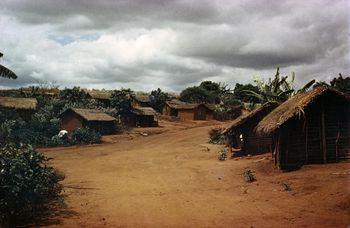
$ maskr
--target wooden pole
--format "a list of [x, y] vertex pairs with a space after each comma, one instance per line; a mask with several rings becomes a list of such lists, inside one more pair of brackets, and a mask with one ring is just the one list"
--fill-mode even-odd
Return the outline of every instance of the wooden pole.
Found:
[[308, 126], [309, 126], [307, 122], [306, 121], [305, 130], [305, 164], [308, 164]]
[[326, 163], [327, 163], [327, 153], [326, 144], [325, 127], [325, 116], [324, 109], [324, 105], [322, 102], [321, 107], [321, 136], [322, 144], [323, 158], [323, 162]]

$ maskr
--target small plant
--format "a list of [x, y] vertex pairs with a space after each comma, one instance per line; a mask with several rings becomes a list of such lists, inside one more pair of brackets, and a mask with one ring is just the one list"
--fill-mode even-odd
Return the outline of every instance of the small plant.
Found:
[[222, 144], [224, 140], [224, 138], [222, 134], [221, 133], [223, 129], [221, 128], [212, 128], [209, 132], [209, 137], [210, 139], [209, 143], [216, 144]]
[[227, 160], [227, 148], [222, 149], [220, 152], [219, 150], [218, 156], [218, 160], [223, 161]]
[[74, 144], [96, 144], [101, 143], [101, 135], [93, 130], [86, 128], [78, 128], [72, 132], [71, 139], [71, 143]]
[[249, 169], [245, 171], [244, 170], [243, 176], [245, 181], [248, 182], [252, 182], [256, 181], [256, 178], [253, 171]]
[[45, 165], [47, 158], [42, 154], [36, 151], [30, 146], [24, 146], [18, 147], [6, 145], [6, 146], [0, 148], [0, 227], [6, 226], [13, 227], [21, 223], [30, 221], [48, 211], [49, 205], [62, 199], [60, 195], [62, 188], [59, 182], [64, 179], [63, 175], [59, 175], [54, 168]]
[[285, 182], [283, 182], [282, 185], [284, 191], [292, 191], [292, 190], [289, 183]]

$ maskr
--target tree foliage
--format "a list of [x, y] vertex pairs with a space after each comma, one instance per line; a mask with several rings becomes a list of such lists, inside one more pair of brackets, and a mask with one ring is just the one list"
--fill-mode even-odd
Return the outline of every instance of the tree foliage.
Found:
[[157, 112], [161, 112], [164, 106], [166, 101], [169, 100], [169, 95], [161, 90], [159, 87], [157, 90], [155, 90], [151, 91], [150, 99], [151, 105], [151, 107], [157, 111]]
[[350, 77], [347, 77], [343, 78], [342, 74], [339, 73], [339, 77], [337, 79], [336, 77], [331, 80], [330, 83], [331, 87], [332, 87], [346, 94], [350, 94]]
[[259, 87], [257, 86], [255, 86], [249, 83], [250, 84], [244, 84], [236, 83], [233, 93], [235, 99], [239, 100], [243, 102], [250, 102], [257, 103], [261, 100], [254, 96], [252, 96], [248, 93], [245, 91], [251, 91], [257, 93], [259, 93]]
[[134, 94], [134, 92], [132, 90], [128, 89], [120, 89], [122, 90], [117, 90], [113, 91], [112, 96], [111, 94], [111, 99], [110, 104], [111, 102], [111, 107], [115, 109], [118, 115], [122, 115], [121, 116], [129, 114], [131, 112], [132, 104], [132, 97]]
[[206, 103], [219, 104], [221, 101], [223, 96], [227, 93], [229, 93], [229, 89], [227, 89], [227, 85], [210, 81], [204, 81], [198, 86], [189, 87], [182, 91], [180, 95], [180, 100], [191, 103]]

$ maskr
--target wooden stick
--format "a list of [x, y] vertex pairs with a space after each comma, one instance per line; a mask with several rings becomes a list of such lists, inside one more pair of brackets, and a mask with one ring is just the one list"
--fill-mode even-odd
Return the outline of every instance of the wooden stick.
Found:
[[308, 164], [308, 129], [309, 125], [310, 124], [306, 123], [305, 130], [305, 164]]
[[324, 105], [322, 102], [321, 107], [321, 130], [322, 144], [323, 158], [323, 162], [326, 163], [327, 163], [327, 153], [326, 144], [325, 127], [325, 116], [324, 109]]

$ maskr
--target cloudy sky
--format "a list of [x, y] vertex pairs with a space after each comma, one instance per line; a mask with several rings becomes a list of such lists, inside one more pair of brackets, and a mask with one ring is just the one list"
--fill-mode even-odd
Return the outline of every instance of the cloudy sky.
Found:
[[122, 87], [148, 91], [160, 87], [168, 91], [179, 91], [188, 86], [197, 84], [203, 80], [218, 81], [233, 85], [237, 82], [244, 83], [251, 82], [254, 76], [266, 78], [273, 75], [277, 66], [281, 67], [282, 73], [290, 74], [293, 70], [296, 74], [296, 86], [300, 86], [311, 79], [328, 80], [340, 72], [349, 76], [350, 64], [350, 0], [327, 0], [304, 1], [245, 0], [239, 1], [215, 0], [43, 0], [0, 0], [0, 52], [4, 53], [1, 63], [16, 72], [19, 77], [16, 81], [7, 79], [0, 79], [0, 87], [24, 86], [35, 83], [53, 83], [62, 87], [76, 85], [89, 88], [117, 89]]

